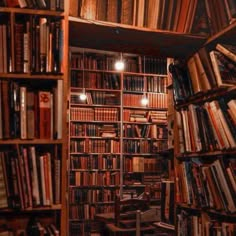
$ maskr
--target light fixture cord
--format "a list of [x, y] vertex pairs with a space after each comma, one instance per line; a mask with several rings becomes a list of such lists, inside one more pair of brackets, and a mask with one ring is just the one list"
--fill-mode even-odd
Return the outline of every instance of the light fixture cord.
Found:
[[83, 48], [83, 65], [82, 78], [82, 84], [83, 94], [85, 91], [85, 87], [83, 86], [85, 86], [84, 82], [85, 84], [84, 77], [85, 73], [84, 68], [85, 70], [84, 66], [85, 68], [85, 64], [84, 60], [85, 62], [84, 50]]

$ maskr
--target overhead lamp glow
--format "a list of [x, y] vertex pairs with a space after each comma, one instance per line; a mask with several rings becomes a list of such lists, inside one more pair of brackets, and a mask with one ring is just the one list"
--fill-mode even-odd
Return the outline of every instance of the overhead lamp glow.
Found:
[[85, 93], [85, 88], [83, 88], [82, 92], [79, 97], [80, 97], [80, 100], [85, 101], [87, 98], [86, 91]]
[[81, 93], [83, 94], [80, 94], [80, 100], [85, 101], [87, 97], [85, 93]]
[[118, 71], [123, 71], [124, 69], [124, 62], [121, 60], [117, 61], [116, 61], [115, 65], [115, 69]]
[[148, 103], [148, 98], [147, 97], [143, 97], [141, 100], [141, 104], [144, 106], [146, 106]]

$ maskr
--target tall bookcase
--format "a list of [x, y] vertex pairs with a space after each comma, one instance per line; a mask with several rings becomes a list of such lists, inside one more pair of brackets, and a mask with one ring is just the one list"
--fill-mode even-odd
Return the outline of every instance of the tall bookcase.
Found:
[[1, 101], [0, 110], [0, 146], [1, 190], [0, 219], [1, 231], [9, 235], [36, 235], [45, 231], [63, 235], [63, 209], [65, 190], [65, 179], [61, 176], [65, 176], [65, 154], [66, 148], [65, 129], [65, 103], [66, 99], [64, 91], [64, 68], [65, 64], [62, 59], [64, 55], [64, 2], [60, 1], [34, 1], [1, 1], [0, 13], [1, 17], [0, 30], [0, 97]]
[[[235, 78], [234, 73], [235, 69], [229, 69], [229, 65], [235, 65], [235, 59], [230, 59], [229, 53], [225, 53], [220, 46], [235, 45], [231, 37], [227, 37], [235, 30], [235, 24], [233, 23], [208, 41], [206, 44], [184, 62], [179, 60], [175, 61], [168, 67], [173, 80], [174, 100], [176, 113], [175, 134], [175, 168], [176, 190], [176, 225], [178, 232], [184, 232], [184, 235], [204, 235], [222, 233], [229, 234], [235, 232], [235, 198], [236, 194], [235, 183], [235, 149], [236, 133], [235, 122], [232, 113], [235, 108]], [[189, 227], [190, 223], [194, 227]]]
[[[88, 233], [96, 229], [94, 218], [96, 214], [101, 213], [114, 212], [114, 201], [117, 194], [122, 197], [136, 197], [146, 191], [151, 193], [151, 201], [155, 206], [160, 206], [160, 181], [169, 174], [163, 166], [164, 161], [160, 152], [167, 149], [167, 90], [166, 59], [132, 54], [121, 54], [125, 64], [125, 70], [121, 72], [114, 70], [115, 61], [120, 59], [120, 53], [109, 51], [81, 48], [71, 48], [70, 65], [69, 122], [69, 203], [69, 229], [71, 234]], [[87, 97], [83, 102], [79, 96], [85, 91]], [[148, 98], [148, 104], [142, 105], [142, 98]]]

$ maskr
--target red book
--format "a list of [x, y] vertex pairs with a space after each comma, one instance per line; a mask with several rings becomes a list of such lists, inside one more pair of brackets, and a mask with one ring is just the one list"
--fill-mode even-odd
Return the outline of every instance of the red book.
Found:
[[39, 138], [44, 139], [44, 138], [47, 139], [51, 138], [51, 96], [50, 92], [46, 91], [39, 91]]
[[7, 7], [18, 7], [19, 5], [19, 4], [18, 0], [6, 0], [6, 3]]

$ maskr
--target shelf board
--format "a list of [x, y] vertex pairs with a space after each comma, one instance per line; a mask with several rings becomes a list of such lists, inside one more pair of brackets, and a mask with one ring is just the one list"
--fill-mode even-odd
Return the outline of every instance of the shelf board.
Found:
[[213, 156], [212, 157], [224, 155], [231, 155], [236, 153], [236, 149], [234, 148], [235, 149], [221, 150], [217, 150], [209, 152], [204, 152], [188, 153], [178, 154], [176, 157], [177, 159], [182, 160], [182, 159], [184, 160], [188, 158], [207, 157]]
[[36, 145], [41, 144], [45, 145], [46, 143], [46, 145], [57, 144], [62, 144], [63, 142], [62, 140], [58, 140], [44, 139], [31, 139], [33, 140], [25, 139], [8, 139], [4, 140], [0, 140], [0, 145], [4, 145], [19, 144], [32, 144]]
[[27, 79], [34, 80], [32, 79], [38, 80], [36, 79], [51, 80], [59, 80], [63, 79], [63, 75], [61, 74], [38, 74], [22, 73], [0, 73], [0, 78], [8, 78], [25, 79], [23, 80]]
[[86, 20], [75, 17], [69, 17], [69, 45], [75, 47], [81, 47], [128, 53], [134, 53], [144, 55], [151, 55], [167, 57], [176, 57], [185, 58], [191, 55], [201, 47], [206, 42], [206, 37], [162, 30], [155, 30], [127, 25], [100, 21]]
[[23, 212], [33, 212], [37, 211], [35, 212], [42, 211], [50, 211], [61, 210], [61, 204], [56, 204], [58, 205], [44, 206], [36, 207], [32, 208], [20, 209], [8, 209], [10, 208], [5, 209], [1, 209], [0, 212], [11, 213], [13, 213], [18, 212], [16, 213]]
[[185, 99], [185, 101], [178, 103], [175, 106], [177, 111], [178, 110], [185, 107], [193, 103], [197, 104], [201, 103], [202, 104], [205, 102], [210, 101], [216, 99], [220, 98], [219, 97], [232, 94], [233, 95], [236, 91], [236, 86], [234, 85], [229, 85], [231, 86], [223, 87], [217, 87], [212, 89], [205, 92], [201, 92]]
[[57, 11], [38, 9], [33, 9], [19, 8], [13, 7], [15, 8], [5, 7], [0, 7], [0, 12], [13, 13], [29, 14], [38, 15], [56, 16], [64, 16], [64, 13], [61, 11]]
[[233, 22], [225, 28], [219, 32], [212, 36], [206, 41], [204, 46], [206, 46], [210, 48], [210, 49], [214, 49], [217, 43], [228, 43], [236, 45], [236, 20]]

